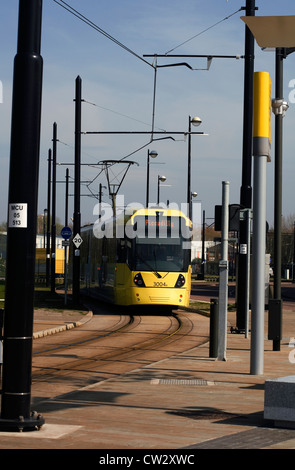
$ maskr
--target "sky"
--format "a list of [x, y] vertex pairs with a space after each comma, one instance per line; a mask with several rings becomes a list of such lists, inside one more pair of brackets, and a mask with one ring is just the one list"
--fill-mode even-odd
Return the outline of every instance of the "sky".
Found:
[[[240, 17], [245, 15], [244, 11], [237, 11], [246, 3], [239, 0], [104, 0], [67, 0], [68, 4], [126, 47], [128, 51], [67, 11], [53, 0], [43, 0], [41, 52], [44, 61], [41, 128], [38, 213], [42, 214], [47, 206], [48, 152], [52, 147], [53, 123], [57, 122], [57, 216], [63, 223], [65, 208], [65, 175], [68, 167], [71, 181], [74, 176], [74, 116], [75, 80], [80, 75], [82, 82], [82, 131], [110, 132], [110, 134], [82, 134], [81, 207], [82, 224], [94, 222], [97, 218], [95, 207], [98, 201], [90, 194], [97, 194], [99, 184], [107, 186], [106, 172], [93, 165], [106, 160], [126, 160], [132, 162], [118, 193], [125, 206], [135, 203], [145, 205], [148, 150], [156, 150], [159, 156], [150, 163], [150, 202], [156, 202], [158, 176], [166, 175], [166, 181], [160, 186], [161, 202], [186, 203], [188, 156], [188, 141], [185, 134], [188, 130], [189, 117], [199, 116], [203, 124], [191, 130], [205, 133], [191, 136], [191, 190], [199, 194], [193, 201], [204, 211], [208, 226], [213, 222], [215, 205], [221, 205], [223, 181], [229, 181], [229, 204], [239, 204], [242, 175], [244, 60], [233, 58], [214, 58], [209, 69], [205, 58], [157, 58], [157, 66], [186, 61], [194, 70], [184, 66], [157, 68], [156, 92], [154, 102], [154, 57], [143, 57], [148, 54], [243, 55], [245, 51], [245, 25]], [[2, 2], [0, 22], [0, 160], [0, 222], [6, 221], [7, 215], [10, 148], [13, 63], [17, 47], [18, 13], [19, 1]], [[294, 180], [295, 169], [294, 142], [295, 104], [288, 99], [294, 88], [288, 85], [295, 77], [295, 56], [290, 55], [284, 62], [284, 99], [289, 101], [289, 108], [284, 119], [283, 144], [283, 216], [295, 215], [294, 200], [295, 193]], [[295, 15], [294, 0], [256, 0], [258, 16]], [[272, 159], [267, 165], [267, 220], [271, 227], [274, 217], [274, 115], [272, 121]], [[255, 70], [268, 72], [275, 88], [275, 53], [261, 50], [255, 41]], [[112, 167], [110, 177], [113, 182], [119, 183], [127, 164], [119, 163]], [[163, 131], [181, 132], [173, 135], [174, 139], [151, 140], [152, 122], [157, 133], [154, 138], [164, 137]], [[73, 186], [70, 182], [69, 215], [73, 214]], [[103, 188], [103, 202], [111, 204], [107, 188]], [[130, 131], [143, 132], [130, 135]], [[116, 134], [119, 130], [127, 134]]]

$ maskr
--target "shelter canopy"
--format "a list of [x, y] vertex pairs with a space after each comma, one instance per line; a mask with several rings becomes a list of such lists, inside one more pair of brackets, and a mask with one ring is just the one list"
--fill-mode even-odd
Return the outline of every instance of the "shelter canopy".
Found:
[[241, 18], [246, 24], [250, 30], [261, 48], [286, 48], [295, 46], [295, 16], [247, 16]]

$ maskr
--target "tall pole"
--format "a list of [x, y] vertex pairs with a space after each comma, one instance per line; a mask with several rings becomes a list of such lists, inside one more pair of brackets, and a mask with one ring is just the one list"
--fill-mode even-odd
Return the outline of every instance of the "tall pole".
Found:
[[38, 188], [42, 86], [43, 60], [40, 54], [41, 42], [42, 0], [19, 0], [18, 44], [14, 64], [13, 96], [12, 105], [11, 140], [8, 210], [6, 285], [3, 348], [3, 374], [0, 428], [12, 430], [41, 427], [44, 423], [42, 416], [36, 416], [30, 412], [31, 393], [34, 291]]
[[66, 183], [65, 200], [65, 226], [69, 225], [68, 224], [68, 202], [69, 190], [68, 192], [69, 186], [69, 170], [67, 167], [66, 172], [66, 177], [65, 175]]
[[[245, 58], [244, 81], [244, 116], [243, 139], [242, 177], [242, 185], [240, 191], [240, 204], [242, 208], [250, 209], [252, 206], [252, 189], [251, 184], [252, 162], [252, 144], [253, 100], [253, 84], [254, 62], [254, 38], [249, 28], [245, 26]], [[248, 271], [247, 254], [243, 251], [239, 251], [238, 258], [238, 274], [237, 297], [237, 330], [245, 330], [245, 320], [247, 316], [247, 311], [249, 307], [249, 301], [245, 300], [247, 293], [245, 289], [245, 279], [247, 279]], [[240, 220], [239, 246], [246, 246], [248, 242], [248, 227], [247, 220]], [[255, 0], [246, 0], [246, 16], [255, 16]]]
[[[74, 221], [73, 225], [74, 231], [74, 237], [80, 233], [81, 225], [80, 200], [80, 183], [81, 161], [81, 106], [82, 96], [81, 92], [82, 88], [82, 82], [79, 76], [76, 79], [75, 111], [75, 170], [74, 193]], [[73, 300], [74, 304], [78, 305], [80, 301], [80, 249], [74, 248], [73, 267]]]
[[227, 336], [227, 315], [228, 293], [228, 242], [229, 220], [229, 181], [222, 181], [222, 219], [221, 242], [221, 259], [219, 263], [219, 302], [218, 325], [218, 360], [226, 360]]
[[49, 287], [50, 283], [50, 229], [51, 207], [51, 155], [51, 149], [49, 149], [48, 154], [48, 177], [47, 198], [47, 234], [46, 255], [46, 287]]
[[[68, 287], [67, 276], [67, 259], [68, 247], [65, 243], [64, 250], [65, 255], [64, 258], [64, 274], [65, 294], [64, 302], [66, 306], [67, 304], [67, 291]], [[66, 172], [66, 182], [65, 201], [65, 227], [67, 227], [68, 223], [68, 196], [69, 190], [68, 192], [69, 180], [69, 170], [67, 167]]]
[[266, 236], [266, 164], [269, 159], [270, 162], [270, 126], [271, 108], [270, 103], [271, 99], [272, 87], [269, 74], [265, 72], [255, 72], [254, 77], [254, 94], [253, 146], [254, 168], [253, 186], [254, 190], [253, 195], [253, 249], [252, 262], [253, 266], [252, 273], [251, 331], [251, 374], [263, 374], [264, 352], [265, 283], [265, 258]]
[[53, 149], [52, 158], [53, 156], [52, 163], [52, 213], [51, 236], [51, 292], [54, 293], [55, 291], [55, 283], [56, 261], [56, 203], [56, 170], [57, 138], [57, 125], [55, 122], [53, 125]]
[[159, 205], [160, 197], [160, 177], [158, 174], [158, 178], [157, 191], [157, 205]]
[[[281, 298], [281, 232], [282, 200], [282, 130], [283, 116], [281, 112], [275, 115], [275, 161], [274, 182], [275, 186], [274, 223], [274, 263], [275, 267], [274, 276], [274, 298], [279, 299]], [[279, 100], [283, 99], [283, 50], [280, 48], [276, 48], [276, 67], [275, 90], [275, 98]]]
[[101, 204], [102, 200], [102, 185], [100, 182], [99, 187], [99, 204]]
[[188, 160], [187, 179], [187, 198], [188, 212], [188, 216], [191, 220], [191, 116], [189, 116], [188, 136]]
[[259, 155], [254, 156], [254, 185], [253, 218], [253, 278], [252, 301], [251, 330], [251, 361], [250, 372], [255, 375], [263, 374], [264, 364], [264, 321], [265, 299], [265, 253], [266, 221], [266, 166], [267, 156]]
[[201, 273], [201, 279], [204, 280], [205, 278], [205, 237], [206, 239], [205, 232], [205, 210], [203, 210], [203, 214], [202, 231], [202, 254]]
[[45, 251], [46, 248], [46, 221], [47, 209], [44, 209], [43, 220], [43, 247]]
[[146, 191], [146, 207], [148, 207], [149, 201], [149, 184], [150, 162], [150, 157], [155, 158], [159, 155], [158, 154], [155, 150], [149, 151], [151, 150], [148, 150], [147, 155], [147, 174]]
[[[282, 144], [283, 122], [283, 113], [278, 113], [275, 117], [275, 153], [274, 190], [274, 299], [278, 300], [280, 318], [281, 316], [282, 307], [281, 290], [281, 272], [282, 258], [281, 253], [282, 207]], [[282, 48], [276, 48], [276, 63], [275, 86], [275, 96], [276, 100], [283, 100], [283, 63], [284, 57]], [[273, 350], [278, 351], [280, 350], [280, 339], [273, 339]]]
[[149, 172], [150, 158], [149, 149], [147, 152], [147, 174], [146, 191], [146, 208], [148, 208], [149, 200]]

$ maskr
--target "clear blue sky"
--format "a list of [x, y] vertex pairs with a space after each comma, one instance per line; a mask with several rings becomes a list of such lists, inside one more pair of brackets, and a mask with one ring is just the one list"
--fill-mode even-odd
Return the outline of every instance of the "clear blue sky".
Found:
[[[82, 131], [151, 131], [154, 71], [152, 67], [125, 50], [72, 15], [52, 0], [43, 0], [42, 53], [44, 68], [39, 190], [39, 214], [47, 206], [47, 155], [51, 144], [53, 123], [58, 122], [58, 162], [69, 164], [70, 176], [74, 175], [74, 134], [74, 112], [75, 80], [79, 74], [82, 79], [82, 96], [85, 101], [82, 107]], [[239, 203], [242, 163], [244, 59], [214, 59], [209, 71], [189, 69], [185, 67], [158, 68], [154, 130], [188, 131], [188, 116], [200, 116], [203, 122], [197, 130], [210, 135], [192, 137], [192, 190], [196, 191], [208, 218], [214, 217], [214, 205], [221, 204], [222, 180], [230, 181], [230, 203]], [[244, 55], [245, 26], [240, 17], [245, 15], [243, 11], [234, 14], [245, 2], [238, 0], [152, 0], [148, 2], [141, 0], [67, 0], [70, 5], [141, 57], [145, 54], [163, 54], [172, 50], [176, 54]], [[151, 200], [156, 201], [156, 182], [159, 174], [164, 174], [167, 179], [161, 190], [162, 200], [180, 203], [186, 201], [187, 161], [187, 143], [181, 134], [176, 141], [164, 140], [148, 144], [150, 136], [110, 135], [84, 135], [82, 139], [82, 163], [93, 163], [109, 159], [121, 159], [132, 153], [128, 159], [139, 163], [131, 167], [120, 189], [126, 204], [133, 202], [145, 203], [147, 149], [157, 150], [158, 156], [151, 166], [150, 189]], [[10, 146], [10, 130], [13, 65], [17, 41], [18, 0], [11, 0], [1, 4], [0, 51], [0, 77], [3, 87], [3, 101], [0, 106], [0, 221], [6, 221]], [[284, 121], [283, 199], [283, 215], [294, 214], [294, 176], [295, 172], [294, 145], [295, 104], [291, 103]], [[295, 15], [294, 0], [256, 0], [257, 16]], [[264, 52], [255, 44], [255, 71], [268, 71], [274, 84], [275, 57], [273, 52]], [[273, 130], [272, 161], [267, 167], [267, 220], [273, 224], [274, 136]], [[295, 79], [295, 54], [284, 60], [284, 98], [288, 100], [290, 80]], [[96, 180], [90, 188], [97, 194], [99, 182], [106, 186], [105, 174], [98, 175], [98, 169], [83, 166], [82, 181]], [[96, 199], [82, 196], [82, 223], [94, 222], [93, 210]], [[63, 222], [65, 185], [58, 183], [57, 215]], [[206, 68], [206, 59], [184, 59], [194, 68]], [[66, 166], [62, 165], [57, 168], [57, 180], [65, 180]], [[172, 59], [159, 59], [157, 65], [171, 63]], [[73, 197], [70, 197], [69, 214], [73, 213]], [[117, 166], [113, 169], [116, 176], [124, 167]], [[83, 186], [81, 194], [90, 194]], [[111, 202], [105, 192], [104, 201]]]

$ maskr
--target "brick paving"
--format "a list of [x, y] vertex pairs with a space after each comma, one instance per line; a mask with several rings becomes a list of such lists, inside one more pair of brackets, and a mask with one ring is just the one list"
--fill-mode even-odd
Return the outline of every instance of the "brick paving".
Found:
[[[289, 361], [290, 339], [295, 336], [295, 303], [287, 303], [283, 310], [283, 337], [280, 351], [272, 351], [272, 341], [267, 340], [267, 311], [265, 315], [264, 367], [263, 375], [250, 375], [251, 338], [230, 332], [230, 327], [235, 325], [235, 313], [228, 313], [228, 327], [226, 361], [220, 361], [209, 357], [209, 342], [180, 354], [172, 354], [170, 358], [151, 364], [118, 377], [100, 382], [65, 395], [42, 401], [42, 397], [33, 397], [33, 404], [46, 420], [40, 431], [28, 433], [0, 433], [0, 449], [143, 449], [176, 449], [186, 451], [201, 449], [295, 449], [295, 429], [278, 428], [263, 418], [264, 402], [264, 382], [268, 379], [295, 374], [295, 364]], [[53, 317], [44, 311], [36, 311], [34, 333], [64, 326], [78, 327], [81, 321], [91, 321], [91, 315], [72, 312], [72, 316], [59, 312]], [[198, 313], [200, 335], [209, 334], [209, 319]]]

